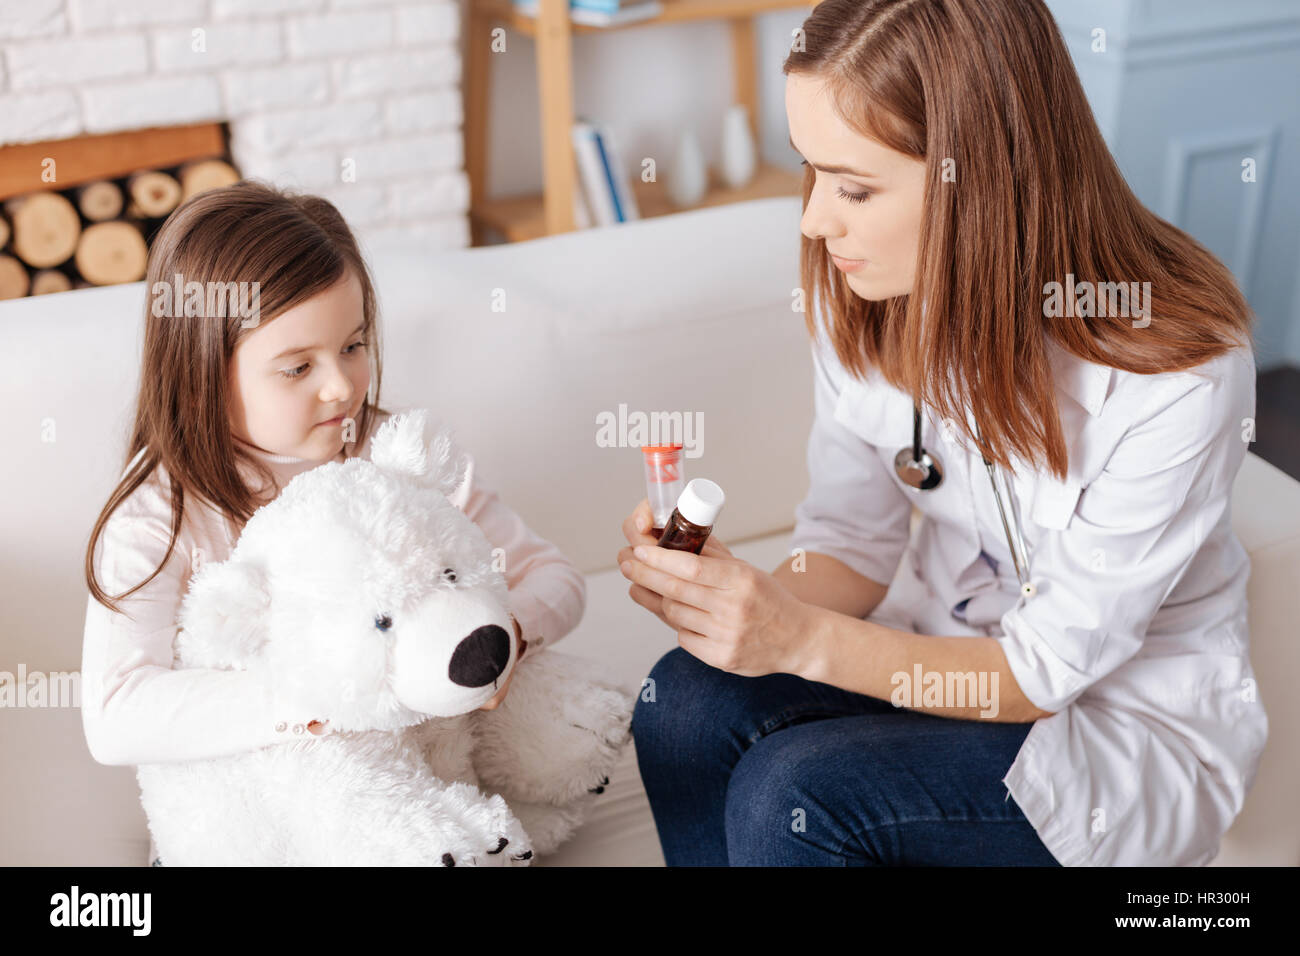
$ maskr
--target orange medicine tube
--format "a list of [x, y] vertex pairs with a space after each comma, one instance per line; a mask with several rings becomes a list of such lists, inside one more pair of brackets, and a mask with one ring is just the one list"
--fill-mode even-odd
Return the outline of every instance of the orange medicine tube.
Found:
[[681, 495], [658, 541], [659, 546], [669, 549], [700, 553], [719, 513], [725, 502], [725, 496], [719, 485], [707, 479], [697, 478], [688, 483]]
[[660, 536], [685, 485], [681, 456], [683, 444], [643, 446], [647, 498], [652, 515], [652, 528], [650, 533], [656, 538]]

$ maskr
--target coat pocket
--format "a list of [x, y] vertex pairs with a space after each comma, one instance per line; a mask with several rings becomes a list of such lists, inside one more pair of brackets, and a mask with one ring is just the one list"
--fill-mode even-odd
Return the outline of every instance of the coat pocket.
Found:
[[1030, 518], [1037, 526], [1058, 530], [1066, 529], [1075, 513], [1083, 485], [1077, 478], [1069, 477], [1063, 481], [1047, 476], [1039, 476], [1033, 483]]

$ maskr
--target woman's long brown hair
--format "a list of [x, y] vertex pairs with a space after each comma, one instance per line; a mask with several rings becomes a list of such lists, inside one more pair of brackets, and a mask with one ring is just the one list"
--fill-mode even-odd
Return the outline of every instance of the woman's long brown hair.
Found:
[[[372, 278], [349, 228], [335, 206], [320, 197], [294, 194], [252, 180], [192, 196], [169, 216], [152, 241], [145, 283], [144, 336], [136, 410], [124, 461], [125, 472], [93, 526], [85, 559], [85, 578], [94, 600], [120, 613], [117, 603], [155, 578], [170, 557], [180, 530], [187, 497], [201, 498], [241, 528], [259, 504], [239, 473], [237, 463], [245, 462], [268, 484], [275, 480], [267, 468], [234, 441], [229, 421], [228, 371], [230, 358], [241, 339], [285, 311], [331, 287], [348, 269], [361, 283], [372, 386], [357, 421], [355, 449], [360, 449], [378, 413], [382, 370], [377, 303]], [[161, 465], [170, 483], [171, 535], [162, 561], [149, 577], [119, 595], [108, 596], [95, 578], [95, 547], [112, 513]], [[157, 282], [171, 286], [178, 274], [183, 282], [259, 283], [259, 323], [246, 328], [241, 315], [175, 317], [154, 315], [152, 290]], [[182, 314], [179, 302], [172, 311]]]
[[[824, 0], [808, 16], [783, 70], [823, 81], [844, 124], [898, 152], [926, 160], [927, 170], [913, 294], [875, 302], [858, 298], [832, 263], [822, 240], [801, 239], [801, 284], [827, 316], [827, 335], [844, 367], [861, 379], [869, 362], [890, 383], [949, 418], [991, 460], [1011, 468], [1011, 455], [1064, 478], [1068, 452], [1061, 431], [1045, 335], [1082, 360], [1147, 375], [1194, 367], [1237, 345], [1250, 346], [1250, 311], [1229, 270], [1194, 238], [1148, 211], [1128, 188], [1101, 135], [1056, 23], [1041, 0]], [[1150, 283], [1149, 325], [1136, 328], [1130, 316], [1044, 318], [1045, 285], [1066, 282], [1069, 273], [1079, 282]], [[806, 209], [816, 173], [808, 166], [802, 189]], [[981, 428], [983, 443], [968, 434], [967, 409]], [[805, 315], [810, 335], [816, 335], [814, 306]], [[955, 172], [956, 181], [944, 181], [944, 159]]]

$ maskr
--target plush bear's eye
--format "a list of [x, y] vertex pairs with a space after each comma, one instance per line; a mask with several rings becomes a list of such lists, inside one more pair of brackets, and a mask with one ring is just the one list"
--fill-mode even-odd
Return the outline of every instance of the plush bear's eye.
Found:
[[454, 569], [450, 568], [445, 568], [442, 572], [442, 578], [449, 583], [454, 583], [457, 579], [457, 575]]
[[392, 622], [390, 616], [386, 615], [378, 615], [375, 619], [375, 627], [382, 632], [387, 631], [391, 626]]

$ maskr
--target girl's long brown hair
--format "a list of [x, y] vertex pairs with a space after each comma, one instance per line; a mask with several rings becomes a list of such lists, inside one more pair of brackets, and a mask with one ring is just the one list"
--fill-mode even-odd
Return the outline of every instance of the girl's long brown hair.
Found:
[[[844, 367], [861, 379], [869, 362], [891, 384], [932, 407], [975, 442], [965, 425], [969, 409], [983, 434], [980, 450], [990, 459], [1011, 468], [1011, 454], [1063, 478], [1068, 467], [1045, 335], [1081, 359], [1144, 375], [1192, 368], [1237, 345], [1250, 346], [1250, 311], [1229, 270], [1195, 239], [1148, 211], [1128, 188], [1097, 126], [1058, 27], [1041, 0], [824, 0], [808, 15], [783, 70], [823, 81], [844, 124], [896, 151], [926, 160], [926, 179], [914, 294], [880, 301], [859, 299], [832, 263], [822, 240], [801, 239], [801, 283], [827, 315], [827, 335]], [[1073, 273], [1076, 282], [1150, 282], [1149, 324], [1143, 329], [1126, 316], [1044, 318], [1044, 287]], [[816, 173], [808, 166], [802, 189], [806, 209]], [[805, 313], [810, 335], [816, 335], [814, 306]], [[944, 182], [945, 159], [957, 178]]]
[[[337, 209], [323, 198], [281, 190], [248, 180], [193, 196], [171, 214], [153, 239], [145, 281], [144, 332], [139, 391], [122, 477], [93, 526], [85, 559], [85, 576], [91, 594], [100, 604], [120, 612], [116, 603], [150, 582], [168, 561], [180, 530], [187, 495], [203, 499], [240, 528], [260, 503], [242, 479], [236, 463], [245, 462], [269, 485], [275, 478], [263, 464], [236, 443], [229, 424], [228, 367], [238, 341], [278, 315], [334, 285], [349, 269], [361, 284], [371, 387], [357, 422], [355, 449], [360, 449], [381, 409], [379, 402], [382, 369], [376, 296], [372, 279], [352, 233]], [[108, 596], [95, 578], [95, 547], [112, 513], [160, 466], [166, 470], [171, 496], [171, 535], [162, 561], [149, 577], [119, 595]], [[157, 281], [170, 286], [177, 274], [187, 282], [259, 283], [260, 322], [246, 329], [241, 315], [180, 318], [154, 315], [152, 291]], [[184, 314], [179, 303], [173, 306], [174, 315]]]

